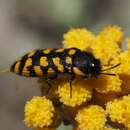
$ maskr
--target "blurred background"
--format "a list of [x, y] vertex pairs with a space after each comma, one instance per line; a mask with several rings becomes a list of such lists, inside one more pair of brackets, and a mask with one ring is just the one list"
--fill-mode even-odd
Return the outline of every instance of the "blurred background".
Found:
[[[8, 68], [12, 63], [17, 58], [29, 51], [33, 49], [39, 48], [54, 47], [60, 47], [62, 46], [61, 42], [63, 33], [67, 31], [71, 27], [86, 27], [96, 33], [100, 31], [103, 27], [109, 24], [113, 24], [121, 26], [125, 32], [125, 36], [130, 36], [130, 0], [0, 0], [0, 71], [3, 69]], [[39, 85], [36, 78], [26, 78], [17, 76], [10, 73], [0, 73], [0, 129], [5, 130], [30, 130], [26, 128], [23, 122], [23, 110], [25, 102], [31, 98], [35, 95], [40, 95]]]

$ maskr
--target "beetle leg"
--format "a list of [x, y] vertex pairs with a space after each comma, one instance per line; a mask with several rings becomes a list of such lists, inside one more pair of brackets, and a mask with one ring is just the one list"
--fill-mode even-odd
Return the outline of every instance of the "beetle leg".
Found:
[[46, 95], [48, 95], [50, 90], [52, 86], [50, 82], [50, 79], [47, 79], [46, 82], [48, 86], [48, 88], [46, 92]]
[[48, 86], [48, 88], [46, 92], [47, 96], [48, 95], [50, 90], [52, 86], [50, 82], [52, 82], [50, 81], [54, 79], [58, 77], [57, 76], [55, 73], [55, 75], [51, 75], [46, 78], [46, 82]]
[[75, 77], [75, 75], [72, 75], [70, 79], [70, 98], [72, 98], [72, 83]]

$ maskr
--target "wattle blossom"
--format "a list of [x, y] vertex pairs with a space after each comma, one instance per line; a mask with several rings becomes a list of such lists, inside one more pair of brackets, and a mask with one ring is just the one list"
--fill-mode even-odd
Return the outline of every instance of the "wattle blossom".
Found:
[[[25, 118], [24, 120], [26, 125], [34, 130], [55, 130], [62, 122], [66, 125], [70, 124], [73, 126], [73, 130], [112, 130], [111, 128], [106, 127], [109, 123], [110, 127], [113, 123], [122, 124], [124, 129], [130, 129], [130, 96], [128, 95], [130, 92], [130, 56], [130, 38], [127, 38], [126, 49], [124, 51], [121, 47], [123, 43], [124, 35], [120, 26], [110, 25], [102, 29], [97, 36], [89, 30], [85, 28], [72, 28], [67, 32], [63, 34], [63, 48], [67, 48], [74, 47], [78, 48], [84, 51], [89, 51], [97, 58], [101, 61], [102, 70], [120, 63], [120, 65], [110, 70], [105, 71], [105, 73], [112, 73], [117, 76], [104, 75], [100, 75], [96, 78], [91, 78], [87, 80], [77, 76], [74, 80], [72, 84], [72, 93], [70, 90], [70, 83], [69, 78], [62, 78], [56, 79], [52, 81], [52, 87], [49, 93], [46, 96], [44, 91], [48, 89], [44, 81], [45, 80], [40, 79], [41, 90], [42, 94], [41, 97], [35, 97], [31, 100], [26, 103], [25, 108]], [[118, 127], [112, 129], [114, 130], [118, 130], [123, 128]], [[72, 98], [70, 95], [71, 92]]]

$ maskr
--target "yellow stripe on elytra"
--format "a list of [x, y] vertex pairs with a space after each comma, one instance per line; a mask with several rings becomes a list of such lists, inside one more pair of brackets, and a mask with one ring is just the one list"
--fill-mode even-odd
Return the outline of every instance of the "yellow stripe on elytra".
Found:
[[19, 61], [15, 64], [14, 71], [15, 73], [19, 73], [19, 67], [21, 62]]
[[32, 64], [32, 58], [28, 58], [25, 63], [25, 67], [33, 65]]
[[43, 72], [40, 66], [34, 66], [34, 70], [37, 76], [43, 76]]
[[24, 67], [22, 71], [22, 75], [29, 77], [30, 76], [30, 72], [27, 67], [31, 66], [32, 64], [32, 58], [28, 58], [25, 63]]
[[72, 58], [70, 57], [66, 57], [66, 63], [68, 64], [72, 64]]
[[45, 54], [49, 54], [51, 51], [51, 49], [47, 48], [49, 49], [44, 49], [43, 52]]
[[63, 52], [65, 50], [62, 48], [58, 49], [54, 52]]
[[70, 49], [68, 53], [70, 55], [74, 55], [76, 52], [76, 50], [74, 49]]
[[60, 62], [60, 58], [58, 57], [54, 58], [53, 57], [53, 62], [56, 67], [57, 67], [58, 71], [63, 72], [64, 72], [64, 67]]
[[73, 67], [73, 71], [76, 75], [85, 76], [85, 74], [80, 70], [76, 67]]
[[51, 68], [48, 69], [48, 74], [54, 73], [55, 71]]
[[37, 51], [34, 50], [32, 51], [28, 54], [28, 57], [32, 57], [35, 53]]
[[22, 71], [22, 75], [28, 77], [30, 76], [30, 72], [27, 68], [27, 67], [24, 66], [23, 70]]
[[40, 60], [40, 65], [44, 67], [48, 66], [47, 57], [41, 57]]

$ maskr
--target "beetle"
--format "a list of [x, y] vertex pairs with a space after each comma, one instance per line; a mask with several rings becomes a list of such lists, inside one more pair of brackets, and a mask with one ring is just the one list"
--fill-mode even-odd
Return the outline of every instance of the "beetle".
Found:
[[[101, 71], [106, 71], [102, 69], [100, 60], [95, 58], [92, 53], [91, 53], [84, 51], [81, 50], [77, 48], [72, 48], [62, 49], [64, 48], [52, 49], [48, 48], [46, 49], [40, 49], [34, 50], [26, 54], [14, 63], [13, 64], [10, 69], [10, 71], [22, 76], [31, 77], [44, 77], [49, 87], [51, 87], [50, 80], [57, 78], [58, 75], [61, 74], [69, 74], [70, 76], [70, 89], [72, 92], [72, 83], [76, 75], [77, 76], [81, 76], [85, 78], [97, 77], [101, 74], [110, 75], [116, 75], [114, 74], [104, 73]], [[107, 69], [106, 70], [111, 69], [121, 64], [118, 64], [114, 66]]]

